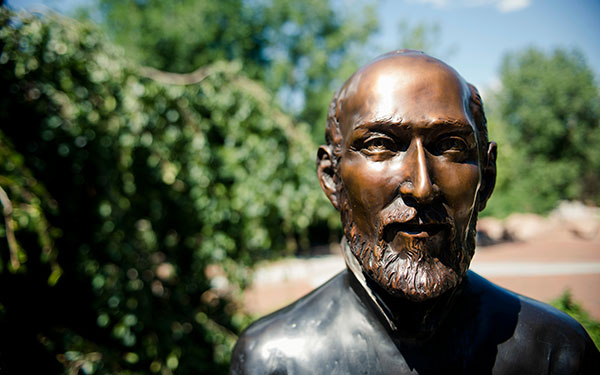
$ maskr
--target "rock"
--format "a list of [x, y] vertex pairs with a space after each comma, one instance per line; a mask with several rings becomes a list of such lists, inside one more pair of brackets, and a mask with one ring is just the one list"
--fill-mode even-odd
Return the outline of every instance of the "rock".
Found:
[[587, 206], [581, 202], [577, 201], [562, 201], [555, 210], [554, 209], [550, 215], [550, 217], [557, 218], [564, 220], [583, 219], [592, 220], [596, 221], [600, 219], [600, 208], [598, 207]]
[[485, 217], [478, 220], [477, 225], [477, 244], [480, 246], [486, 246], [495, 244], [509, 240], [505, 228], [503, 221], [499, 219], [491, 217]]
[[541, 216], [533, 214], [516, 213], [509, 216], [505, 221], [505, 230], [509, 238], [520, 241], [526, 241], [557, 229], [557, 227], [555, 223]]
[[588, 240], [592, 240], [597, 236], [600, 231], [600, 223], [597, 221], [582, 221], [580, 222], [571, 222], [569, 228], [574, 235], [580, 238]]
[[564, 228], [577, 237], [588, 240], [595, 238], [600, 233], [600, 208], [587, 206], [581, 202], [575, 201], [562, 201], [559, 205], [550, 215], [550, 218]]

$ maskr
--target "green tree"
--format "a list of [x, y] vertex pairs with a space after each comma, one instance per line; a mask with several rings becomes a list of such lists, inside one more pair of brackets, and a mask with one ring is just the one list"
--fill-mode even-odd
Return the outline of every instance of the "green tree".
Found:
[[600, 93], [594, 74], [580, 52], [559, 49], [547, 54], [532, 48], [521, 52], [507, 55], [502, 63], [501, 72], [502, 87], [496, 96], [497, 106], [490, 117], [490, 131], [492, 138], [499, 138], [499, 178], [495, 196], [490, 202], [490, 210], [503, 215], [509, 212], [520, 211], [545, 212], [551, 209], [562, 199], [575, 199], [594, 204], [600, 203], [600, 150], [597, 146], [600, 142]]
[[377, 29], [373, 6], [368, 2], [358, 0], [353, 7], [334, 7], [332, 0], [267, 0], [253, 1], [231, 0], [214, 1], [208, 0], [97, 0], [99, 20], [108, 34], [141, 64], [166, 71], [187, 73], [218, 60], [241, 60], [245, 75], [262, 82], [279, 97], [286, 110], [313, 127], [315, 139], [321, 139], [326, 116], [327, 105], [334, 91], [344, 78], [356, 69], [359, 49]]
[[290, 252], [307, 243], [310, 227], [325, 227], [333, 212], [319, 188], [314, 171], [314, 147], [307, 128], [282, 113], [267, 89], [246, 77], [240, 64], [215, 61], [193, 75], [171, 75], [140, 67], [123, 57], [122, 50], [108, 43], [96, 27], [57, 16], [16, 15], [0, 7], [0, 200], [4, 215], [0, 228], [0, 370], [7, 373], [182, 373], [225, 373], [231, 346], [247, 319], [240, 311], [235, 297], [248, 280], [246, 266], [263, 257]]

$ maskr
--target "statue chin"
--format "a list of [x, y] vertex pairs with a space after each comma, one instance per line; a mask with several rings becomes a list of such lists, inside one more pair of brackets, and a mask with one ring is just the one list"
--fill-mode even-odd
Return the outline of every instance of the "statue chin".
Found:
[[388, 265], [382, 264], [377, 268], [387, 268], [396, 270], [389, 272], [395, 274], [388, 276], [380, 276], [386, 272], [378, 272], [376, 277], [370, 275], [371, 278], [387, 292], [393, 296], [407, 299], [415, 302], [419, 302], [435, 298], [456, 287], [459, 283], [461, 278], [452, 270], [443, 265], [439, 261], [433, 262], [398, 261], [393, 264]]

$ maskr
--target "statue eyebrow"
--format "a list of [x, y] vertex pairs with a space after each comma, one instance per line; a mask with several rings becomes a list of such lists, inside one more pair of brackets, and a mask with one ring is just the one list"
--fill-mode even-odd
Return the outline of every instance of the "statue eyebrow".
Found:
[[[377, 120], [360, 123], [355, 126], [353, 131], [380, 131], [385, 133], [392, 132], [399, 127], [402, 129], [411, 128], [411, 122], [405, 122], [401, 119], [397, 120], [383, 119], [377, 119]], [[427, 123], [426, 128], [433, 128], [440, 125], [455, 125], [455, 131], [469, 133], [473, 133], [473, 126], [465, 120], [453, 118], [438, 118]]]
[[466, 121], [461, 119], [449, 118], [439, 118], [428, 123], [429, 126], [443, 125], [446, 124], [453, 125], [464, 128], [467, 128], [471, 130], [473, 129], [473, 127], [470, 123]]
[[379, 131], [389, 131], [392, 126], [400, 126], [405, 127], [409, 124], [403, 124], [402, 121], [393, 121], [386, 119], [380, 120], [371, 121], [360, 123], [354, 127], [354, 131], [359, 130], [365, 130], [370, 131], [374, 130]]

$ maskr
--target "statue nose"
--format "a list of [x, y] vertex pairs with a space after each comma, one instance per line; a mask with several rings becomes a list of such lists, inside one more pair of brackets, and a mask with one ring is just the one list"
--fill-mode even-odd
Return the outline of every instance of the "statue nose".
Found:
[[421, 140], [418, 137], [409, 148], [405, 157], [403, 166], [405, 178], [400, 187], [400, 192], [404, 199], [408, 198], [413, 199], [417, 202], [422, 204], [431, 203], [438, 194], [439, 190], [432, 180], [429, 168], [427, 155]]

